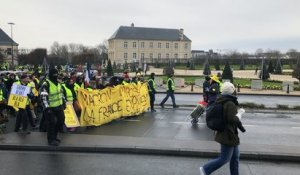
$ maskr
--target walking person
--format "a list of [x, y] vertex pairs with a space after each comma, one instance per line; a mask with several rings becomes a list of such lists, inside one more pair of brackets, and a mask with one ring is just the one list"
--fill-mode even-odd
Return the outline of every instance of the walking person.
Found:
[[222, 91], [221, 96], [217, 98], [217, 102], [223, 104], [223, 115], [225, 118], [226, 123], [226, 127], [224, 131], [220, 132], [216, 130], [215, 139], [216, 142], [220, 143], [220, 154], [217, 158], [210, 161], [201, 167], [200, 168], [200, 175], [209, 175], [216, 170], [228, 162], [230, 162], [230, 175], [239, 175], [239, 160], [240, 156], [239, 149], [239, 145], [240, 143], [238, 133], [238, 129], [243, 132], [246, 131], [238, 117], [236, 116], [238, 109], [238, 104], [235, 88], [233, 84], [229, 82], [225, 82], [222, 87]]
[[169, 97], [171, 97], [173, 105], [173, 108], [177, 108], [180, 106], [176, 105], [174, 93], [175, 89], [175, 84], [173, 78], [172, 80], [173, 74], [169, 74], [168, 76], [167, 85], [167, 94], [166, 96], [160, 104], [161, 107], [164, 108], [164, 105], [166, 101], [167, 101]]
[[155, 108], [154, 110], [154, 105], [156, 90], [156, 85], [154, 79], [155, 73], [151, 73], [150, 76], [149, 80], [148, 81], [148, 89], [149, 93], [150, 101], [151, 112], [156, 112]]
[[59, 145], [61, 141], [58, 137], [58, 133], [63, 127], [65, 118], [64, 114], [65, 104], [65, 100], [63, 96], [63, 93], [62, 86], [58, 81], [58, 71], [55, 69], [51, 69], [49, 72], [49, 79], [46, 80], [43, 84], [41, 88], [41, 96], [44, 109], [44, 114], [46, 119], [47, 125], [47, 135], [48, 145], [53, 146], [57, 146]]

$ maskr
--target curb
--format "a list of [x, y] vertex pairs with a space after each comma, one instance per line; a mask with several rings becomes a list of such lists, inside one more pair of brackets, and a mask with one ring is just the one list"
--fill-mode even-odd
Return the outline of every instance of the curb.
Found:
[[[247, 108], [243, 108], [247, 110], [247, 113], [271, 113], [288, 114], [300, 114], [300, 110], [294, 110], [292, 109], [284, 110], [276, 108], [257, 109]], [[188, 110], [192, 110], [197, 106], [195, 105], [179, 105], [179, 108], [176, 109]], [[167, 109], [173, 109], [172, 105], [170, 104], [166, 104], [163, 106]], [[154, 104], [154, 106], [160, 108], [160, 105], [158, 104]]]
[[[40, 146], [28, 144], [26, 145], [8, 145], [10, 144], [4, 145], [0, 145], [0, 150], [21, 151], [36, 151], [47, 152], [51, 151], [60, 152], [68, 152], [73, 153], [71, 152], [82, 153], [108, 153], [131, 154], [137, 154], [154, 155], [177, 156], [190, 157], [213, 158], [217, 157], [220, 153], [217, 151], [200, 150], [184, 149], [176, 149], [168, 148], [150, 147], [120, 146], [80, 146], [64, 145], [56, 147], [50, 146], [44, 145], [46, 146]], [[244, 160], [276, 161], [295, 162], [300, 162], [300, 156], [296, 154], [281, 154], [254, 152], [246, 152], [240, 151], [240, 158]]]

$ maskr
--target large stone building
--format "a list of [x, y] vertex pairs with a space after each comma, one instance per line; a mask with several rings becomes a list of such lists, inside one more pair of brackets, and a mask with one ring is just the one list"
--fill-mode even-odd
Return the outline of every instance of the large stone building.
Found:
[[3, 56], [0, 56], [0, 58], [3, 57], [3, 60], [0, 60], [0, 62], [6, 62], [11, 63], [12, 61], [12, 49], [13, 47], [13, 52], [14, 64], [17, 64], [17, 58], [18, 48], [18, 44], [14, 41], [0, 28], [0, 54]]
[[132, 24], [131, 26], [120, 26], [116, 32], [109, 38], [108, 58], [113, 62], [124, 64], [125, 62], [130, 63], [134, 62], [137, 63], [150, 63], [161, 62], [186, 60], [191, 57], [191, 41], [188, 37], [184, 35], [184, 29], [174, 29], [154, 28], [136, 27]]

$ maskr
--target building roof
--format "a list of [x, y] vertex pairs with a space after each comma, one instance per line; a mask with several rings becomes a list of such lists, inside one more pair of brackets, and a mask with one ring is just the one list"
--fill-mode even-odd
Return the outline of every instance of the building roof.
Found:
[[[111, 36], [109, 40], [114, 39], [124, 39], [143, 40], [159, 40], [176, 41], [180, 41], [180, 29], [174, 29], [154, 28], [150, 28], [138, 27], [130, 26], [132, 27], [126, 26], [120, 26], [118, 30]], [[189, 38], [184, 35], [183, 36], [183, 41], [191, 41]]]
[[18, 43], [17, 43], [10, 38], [0, 27], [0, 45], [12, 45], [12, 42], [14, 46], [18, 46]]

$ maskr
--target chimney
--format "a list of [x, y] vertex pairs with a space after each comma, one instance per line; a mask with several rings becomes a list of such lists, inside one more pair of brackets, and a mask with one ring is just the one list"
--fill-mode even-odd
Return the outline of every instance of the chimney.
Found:
[[181, 42], [183, 39], [184, 33], [183, 35], [184, 29], [181, 28], [179, 31], [179, 38]]
[[134, 27], [134, 23], [131, 23], [131, 27]]

